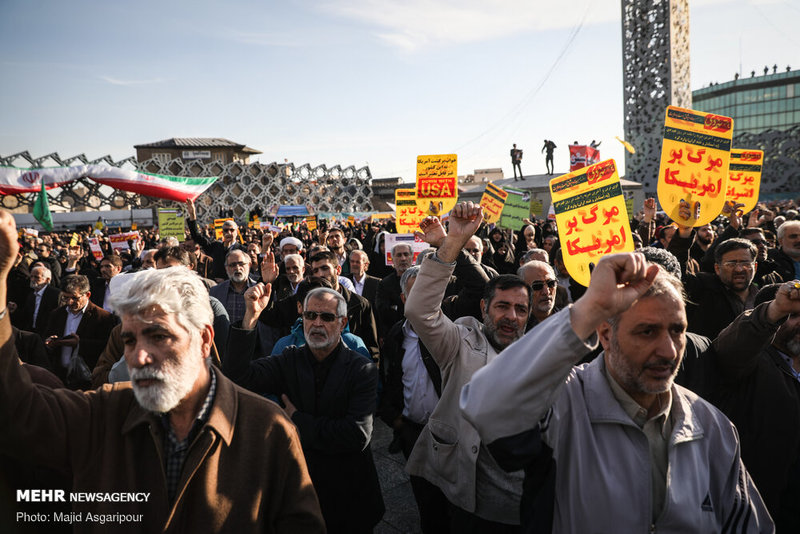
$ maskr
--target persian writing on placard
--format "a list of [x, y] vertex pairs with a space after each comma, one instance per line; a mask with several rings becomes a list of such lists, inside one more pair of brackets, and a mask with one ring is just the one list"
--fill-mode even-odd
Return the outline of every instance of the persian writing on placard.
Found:
[[764, 153], [760, 150], [738, 149], [732, 149], [731, 153], [728, 177], [728, 184], [726, 190], [726, 200], [745, 205], [741, 208], [744, 213], [752, 211], [756, 206], [758, 201]]
[[417, 157], [416, 200], [419, 210], [426, 215], [441, 216], [450, 211], [457, 201], [458, 196], [457, 183], [457, 154], [443, 154], [441, 155], [421, 155]]
[[570, 275], [579, 283], [588, 287], [590, 279], [590, 264], [595, 263], [605, 254], [633, 251], [634, 247], [630, 234], [630, 228], [626, 205], [615, 163], [613, 158], [550, 180], [551, 199], [563, 252], [563, 261]]
[[[687, 226], [701, 226], [713, 221], [721, 211], [725, 202], [733, 125], [733, 118], [669, 106], [666, 112], [657, 189], [659, 203], [670, 218]], [[687, 221], [678, 215], [682, 200], [688, 203], [691, 211], [690, 217]]]

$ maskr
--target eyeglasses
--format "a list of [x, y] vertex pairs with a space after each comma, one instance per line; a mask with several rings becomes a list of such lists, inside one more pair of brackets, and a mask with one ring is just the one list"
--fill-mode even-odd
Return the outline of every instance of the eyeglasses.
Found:
[[557, 284], [557, 280], [554, 280], [550, 280], [542, 281], [535, 281], [531, 283], [531, 287], [533, 291], [541, 291], [546, 284], [549, 289], [553, 289]]
[[231, 268], [244, 267], [245, 265], [249, 265], [249, 262], [233, 262], [228, 264], [225, 266]]
[[474, 254], [476, 254], [482, 252], [482, 250], [477, 248], [473, 249], [465, 248], [464, 250], [469, 253]]
[[756, 263], [754, 261], [738, 260], [728, 260], [721, 262], [721, 266], [731, 269], [733, 269], [737, 267], [741, 267], [745, 269], [752, 269]]
[[303, 315], [304, 320], [315, 321], [319, 316], [323, 322], [328, 322], [326, 323], [334, 322], [339, 316], [333, 313], [328, 312], [324, 312], [304, 311], [302, 315]]
[[222, 231], [223, 233], [232, 232], [236, 232], [236, 229], [234, 228], [223, 228]]

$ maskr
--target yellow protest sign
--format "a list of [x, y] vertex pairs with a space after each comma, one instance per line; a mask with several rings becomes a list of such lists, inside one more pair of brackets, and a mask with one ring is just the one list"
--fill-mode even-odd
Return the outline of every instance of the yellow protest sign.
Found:
[[313, 216], [308, 216], [305, 218], [306, 224], [306, 226], [309, 231], [313, 231], [317, 229], [317, 219], [315, 215], [311, 215]]
[[417, 157], [416, 201], [419, 210], [426, 215], [440, 216], [450, 211], [457, 201], [457, 155], [453, 154], [443, 155], [421, 155]]
[[421, 212], [418, 208], [416, 200], [416, 189], [397, 189], [395, 192], [396, 216], [396, 226], [397, 232], [402, 234], [413, 233], [419, 229], [419, 224], [425, 217], [425, 213]]
[[758, 201], [763, 161], [763, 150], [732, 149], [729, 170], [728, 186], [726, 192], [726, 200], [745, 205], [741, 208], [744, 213], [752, 211], [755, 207]]
[[355, 222], [355, 217], [351, 215], [352, 216], [348, 216], [347, 219], [348, 225], [353, 226], [354, 226]]
[[570, 275], [579, 283], [588, 287], [590, 279], [589, 263], [597, 263], [598, 259], [607, 254], [634, 250], [634, 244], [631, 238], [627, 212], [619, 177], [614, 160], [610, 159], [553, 179], [550, 183], [551, 197], [560, 239], [564, 246], [563, 261]]
[[75, 233], [73, 233], [69, 244], [70, 247], [74, 247], [78, 246], [81, 242], [81, 239], [79, 234]]
[[486, 188], [481, 199], [480, 204], [483, 208], [484, 220], [488, 223], [495, 223], [500, 219], [505, 201], [508, 195], [503, 189], [490, 182], [486, 184]]
[[[713, 221], [722, 210], [725, 200], [733, 125], [733, 118], [669, 106], [666, 111], [665, 123], [657, 190], [659, 203], [669, 217], [687, 226], [701, 226]], [[686, 201], [692, 210], [688, 221], [679, 216], [680, 200]]]

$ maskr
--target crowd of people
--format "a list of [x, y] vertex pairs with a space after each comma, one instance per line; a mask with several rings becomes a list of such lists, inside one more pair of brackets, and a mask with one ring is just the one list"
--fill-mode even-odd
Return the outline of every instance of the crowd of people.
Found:
[[[75, 510], [140, 516], [140, 522], [114, 526], [116, 530], [155, 531], [371, 532], [386, 512], [370, 443], [376, 415], [395, 433], [389, 450], [404, 454], [423, 533], [501, 532], [800, 532], [800, 216], [792, 200], [762, 204], [746, 215], [734, 204], [712, 224], [693, 228], [667, 218], [650, 197], [630, 223], [637, 252], [605, 256], [596, 262], [588, 289], [567, 273], [554, 221], [526, 220], [520, 229], [505, 229], [484, 223], [479, 205], [458, 203], [445, 224], [433, 216], [421, 222], [419, 235], [430, 247], [418, 254], [405, 242], [386, 250], [387, 235], [396, 232], [392, 219], [356, 222], [320, 220], [313, 231], [302, 221], [273, 231], [225, 222], [218, 240], [211, 225], [200, 224], [189, 201], [184, 241], [144, 228], [131, 250], [113, 249], [105, 235], [99, 261], [88, 244], [95, 230], [29, 235], [18, 233], [10, 215], [0, 211], [0, 459], [4, 466], [3, 509], [25, 509], [12, 498], [18, 488], [61, 488], [70, 491], [149, 492], [149, 502], [82, 502]], [[4, 517], [0, 524], [34, 532], [42, 528]], [[80, 531], [102, 528], [85, 523], [51, 527]]]

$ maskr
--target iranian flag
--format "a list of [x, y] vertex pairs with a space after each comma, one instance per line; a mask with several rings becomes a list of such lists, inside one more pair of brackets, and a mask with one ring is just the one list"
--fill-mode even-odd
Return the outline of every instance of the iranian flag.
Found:
[[124, 169], [105, 164], [86, 165], [63, 167], [50, 167], [31, 169], [11, 167], [0, 167], [0, 194], [13, 194], [37, 192], [42, 186], [51, 189], [85, 177], [97, 182], [117, 189], [153, 197], [183, 202], [187, 200], [194, 200], [216, 181], [219, 177], [183, 177], [153, 174]]

